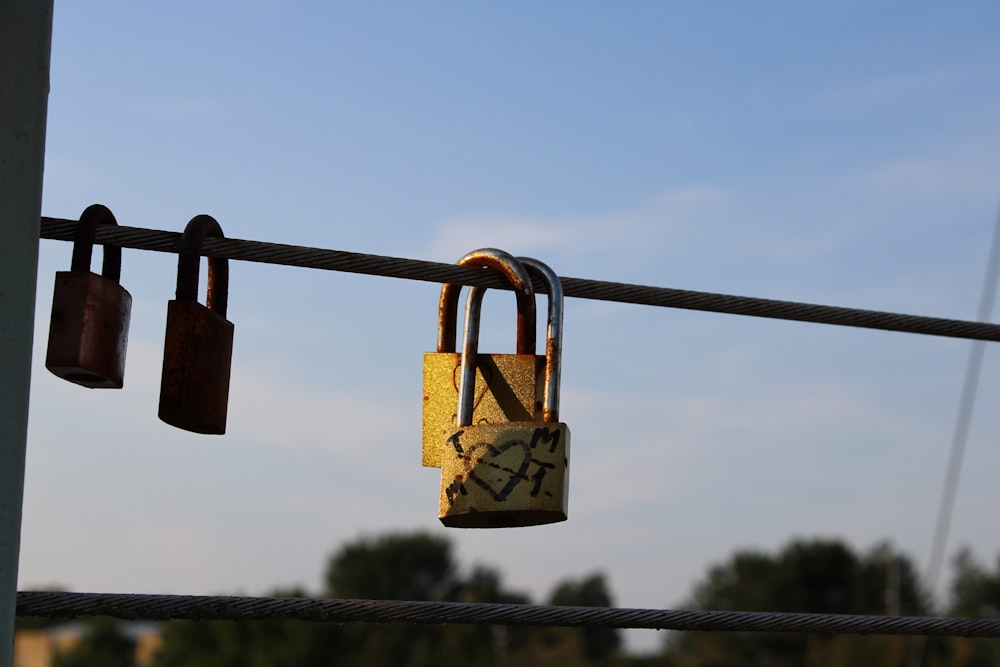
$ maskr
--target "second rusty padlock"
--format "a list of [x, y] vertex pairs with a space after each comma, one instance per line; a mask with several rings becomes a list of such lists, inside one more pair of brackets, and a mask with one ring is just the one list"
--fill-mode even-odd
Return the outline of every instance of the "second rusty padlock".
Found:
[[[480, 424], [514, 421], [529, 421], [540, 415], [544, 358], [535, 355], [536, 315], [534, 293], [530, 277], [522, 266], [509, 254], [499, 249], [483, 248], [464, 255], [457, 263], [462, 266], [491, 268], [502, 273], [514, 287], [517, 301], [517, 331], [516, 354], [480, 354], [476, 358], [473, 421]], [[461, 285], [448, 283], [442, 287], [439, 304], [437, 351], [424, 354], [423, 395], [422, 464], [429, 467], [441, 467], [442, 436], [454, 427], [456, 411], [461, 355], [456, 350], [457, 314]]]
[[202, 434], [225, 434], [234, 330], [234, 325], [226, 319], [228, 295], [228, 260], [208, 257], [208, 269], [206, 306], [197, 302], [201, 249], [206, 236], [223, 238], [221, 226], [214, 218], [200, 214], [188, 223], [182, 237], [178, 261], [176, 300], [169, 301], [167, 318], [158, 416], [163, 421], [178, 428]]
[[81, 215], [75, 234], [70, 272], [56, 272], [45, 366], [54, 374], [68, 381], [90, 388], [122, 388], [131, 308], [131, 295], [120, 285], [121, 247], [105, 246], [101, 275], [89, 272], [97, 225], [118, 225], [111, 211], [102, 205], [96, 204], [87, 208]]

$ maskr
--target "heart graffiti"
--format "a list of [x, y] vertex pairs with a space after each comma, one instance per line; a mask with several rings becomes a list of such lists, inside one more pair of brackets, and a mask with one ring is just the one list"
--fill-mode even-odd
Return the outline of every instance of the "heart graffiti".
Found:
[[479, 442], [467, 447], [462, 445], [460, 438], [466, 431], [458, 431], [449, 440], [459, 458], [463, 461], [464, 475], [459, 475], [446, 490], [447, 499], [453, 504], [456, 494], [467, 495], [463, 479], [474, 483], [488, 493], [495, 502], [504, 502], [521, 482], [529, 479], [528, 471], [531, 464], [538, 465], [537, 471], [529, 477], [534, 483], [529, 495], [534, 498], [539, 494], [547, 469], [555, 469], [555, 464], [539, 460], [532, 456], [532, 451], [538, 444], [551, 442], [549, 453], [554, 452], [558, 444], [559, 432], [552, 433], [546, 428], [536, 428], [529, 443], [516, 437], [495, 445], [491, 442]]

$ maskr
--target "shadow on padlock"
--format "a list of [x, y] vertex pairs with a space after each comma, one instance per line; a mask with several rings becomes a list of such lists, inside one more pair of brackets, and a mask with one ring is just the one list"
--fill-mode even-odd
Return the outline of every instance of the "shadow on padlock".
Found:
[[158, 416], [163, 421], [178, 428], [202, 434], [225, 434], [234, 330], [234, 325], [226, 319], [228, 295], [228, 259], [209, 257], [206, 306], [197, 302], [201, 251], [205, 237], [224, 238], [221, 226], [214, 218], [200, 214], [189, 222], [182, 236], [178, 262], [176, 299], [168, 302], [168, 306]]
[[[541, 413], [543, 358], [535, 355], [536, 318], [534, 294], [530, 277], [513, 257], [502, 250], [484, 248], [468, 253], [456, 263], [462, 266], [490, 268], [501, 272], [514, 287], [517, 300], [517, 341], [515, 354], [478, 354], [477, 358], [473, 413], [473, 421], [478, 424], [529, 421]], [[456, 350], [457, 315], [461, 284], [446, 284], [442, 287], [439, 304], [437, 351], [424, 354], [423, 391], [422, 464], [429, 467], [441, 467], [441, 437], [455, 425], [461, 355]]]
[[568, 465], [570, 432], [567, 425], [558, 421], [559, 384], [561, 361], [563, 296], [559, 277], [542, 263], [530, 258], [517, 258], [523, 265], [537, 271], [549, 286], [549, 301], [544, 388], [543, 417], [541, 421], [513, 421], [495, 424], [473, 424], [472, 407], [481, 305], [485, 288], [473, 287], [468, 297], [456, 423], [443, 440], [439, 517], [444, 526], [466, 528], [494, 528], [538, 525], [563, 521], [568, 518]]
[[45, 365], [53, 374], [70, 382], [91, 388], [122, 388], [131, 310], [131, 295], [120, 285], [121, 261], [121, 247], [104, 246], [101, 276], [89, 271], [97, 225], [117, 225], [114, 215], [104, 205], [94, 204], [82, 213], [74, 235], [73, 251], [70, 272], [56, 272]]

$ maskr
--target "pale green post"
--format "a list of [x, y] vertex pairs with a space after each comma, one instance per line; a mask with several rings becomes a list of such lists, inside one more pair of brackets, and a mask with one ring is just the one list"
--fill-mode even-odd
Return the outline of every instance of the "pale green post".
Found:
[[23, 494], [31, 360], [37, 268], [52, 25], [53, 0], [0, 0], [0, 667], [11, 667], [13, 660], [13, 636]]

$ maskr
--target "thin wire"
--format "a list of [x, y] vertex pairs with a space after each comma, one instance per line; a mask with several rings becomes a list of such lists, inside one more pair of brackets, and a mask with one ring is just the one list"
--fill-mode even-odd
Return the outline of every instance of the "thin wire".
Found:
[[[1000, 325], [767, 299], [576, 278], [561, 277], [564, 296], [571, 297], [778, 319], [980, 340], [1000, 341]], [[434, 282], [481, 286], [496, 289], [511, 289], [510, 285], [494, 272], [435, 262], [229, 238], [221, 239], [210, 238], [205, 241], [202, 254], [212, 257]], [[120, 226], [99, 226], [95, 240], [98, 244], [162, 252], [175, 253], [179, 250], [180, 233]], [[76, 221], [44, 217], [41, 221], [41, 238], [72, 242]], [[535, 292], [547, 293], [547, 286], [539, 279], [534, 279]]]
[[[978, 388], [985, 351], [984, 342], [976, 340], [972, 343], [967, 362], [964, 381], [950, 449], [949, 459], [933, 539], [928, 568], [928, 582], [932, 591], [936, 589], [941, 575], [952, 515], [960, 479], [960, 474]], [[980, 322], [987, 322], [991, 319], [1000, 278], [1000, 207], [997, 216], [978, 309], [977, 318]]]
[[17, 594], [16, 613], [20, 617], [74, 618], [88, 616], [108, 616], [129, 620], [259, 621], [264, 620], [294, 620], [343, 623], [348, 622], [428, 624], [486, 624], [661, 629], [688, 631], [719, 631], [950, 636], [1000, 638], [1000, 619], [976, 619], [723, 611], [626, 609], [602, 607], [556, 606], [441, 602], [170, 595], [73, 593], [22, 591]]
[[[936, 592], [943, 570], [944, 560], [960, 479], [960, 475], [973, 414], [985, 352], [985, 343], [977, 339], [971, 345], [950, 446], [948, 461], [928, 561], [927, 584], [932, 594]], [[986, 323], [991, 319], [1000, 277], [1000, 206], [996, 218], [976, 319]], [[910, 650], [910, 665], [916, 667], [923, 664], [926, 646], [926, 642], [921, 639], [915, 639]]]

